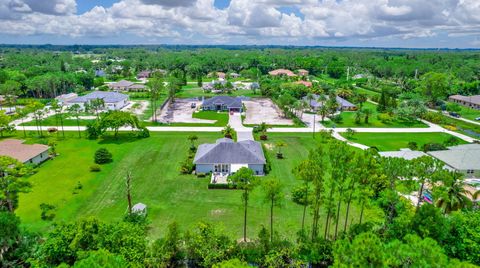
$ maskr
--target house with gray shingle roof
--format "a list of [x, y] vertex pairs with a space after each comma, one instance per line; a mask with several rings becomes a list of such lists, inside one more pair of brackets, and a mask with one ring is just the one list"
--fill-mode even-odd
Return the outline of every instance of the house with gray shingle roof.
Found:
[[242, 101], [242, 99], [238, 97], [222, 96], [216, 96], [214, 97], [203, 100], [202, 107], [203, 110], [224, 111], [235, 112], [242, 112], [243, 108]]
[[465, 174], [467, 178], [480, 178], [480, 144], [463, 144], [465, 145], [460, 145], [449, 147], [448, 146], [448, 150], [432, 151], [428, 152], [428, 154], [440, 160], [445, 163], [448, 169], [452, 169]]
[[[336, 101], [339, 105], [338, 109], [342, 111], [345, 110], [349, 111], [357, 109], [356, 108], [356, 106], [348, 101], [338, 96], [336, 96]], [[322, 107], [324, 102], [320, 100], [319, 99], [320, 96], [316, 94], [312, 94], [313, 96], [313, 100], [308, 100], [308, 98], [304, 96], [303, 100], [308, 102], [310, 107], [315, 110], [317, 110], [321, 107]], [[326, 100], [330, 99], [328, 95], [325, 96]]]
[[196, 166], [196, 173], [208, 173], [229, 175], [234, 173], [241, 168], [244, 167], [250, 168], [257, 175], [264, 175], [264, 167], [266, 163], [266, 160], [260, 143], [251, 140], [236, 142], [227, 138], [217, 139], [215, 144], [201, 144], [198, 148], [193, 162]]
[[67, 105], [71, 106], [75, 104], [79, 104], [83, 109], [85, 106], [85, 104], [89, 104], [93, 100], [98, 99], [102, 99], [104, 103], [106, 109], [111, 110], [119, 110], [124, 107], [128, 105], [129, 101], [128, 95], [116, 92], [94, 91], [86, 95], [81, 96], [69, 101]]

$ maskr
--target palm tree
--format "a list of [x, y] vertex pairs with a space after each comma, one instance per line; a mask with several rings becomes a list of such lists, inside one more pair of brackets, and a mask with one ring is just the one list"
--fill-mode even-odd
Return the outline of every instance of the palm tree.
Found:
[[455, 171], [446, 171], [444, 177], [443, 184], [440, 188], [440, 196], [434, 204], [442, 210], [444, 214], [449, 214], [450, 212], [458, 210], [472, 205], [471, 200], [465, 195], [469, 192], [464, 188], [463, 174]]
[[68, 108], [68, 112], [72, 114], [76, 119], [78, 131], [79, 138], [81, 138], [80, 124], [79, 119], [81, 111], [82, 110], [80, 105], [78, 104], [74, 104]]
[[269, 128], [272, 128], [264, 122], [262, 122], [257, 128], [257, 129], [261, 134], [260, 139], [263, 140], [267, 140], [268, 137], [267, 137], [266, 133]]
[[273, 222], [274, 208], [275, 206], [279, 206], [281, 201], [282, 201], [283, 197], [282, 189], [283, 187], [278, 179], [272, 178], [268, 179], [263, 182], [263, 188], [265, 195], [265, 202], [269, 203], [270, 205], [270, 242], [273, 242]]
[[357, 110], [355, 113], [355, 122], [356, 124], [360, 124], [361, 123], [361, 119], [363, 115], [363, 110]]
[[244, 207], [244, 216], [243, 237], [243, 241], [246, 242], [247, 224], [247, 210], [250, 192], [256, 187], [257, 183], [256, 179], [252, 170], [245, 167], [241, 167], [236, 173], [232, 175], [227, 178], [230, 185], [234, 186], [238, 189], [244, 191], [241, 197], [242, 203]]
[[221, 131], [225, 138], [229, 138], [231, 139], [233, 135], [234, 131], [232, 127], [230, 125], [226, 125], [228, 126], [224, 126], [226, 127]]
[[341, 89], [337, 89], [337, 95], [343, 98], [348, 98], [353, 96], [353, 92], [349, 89], [339, 88]]
[[365, 115], [364, 120], [365, 124], [368, 124], [369, 122], [369, 117], [372, 113], [371, 109], [365, 108], [363, 109], [362, 110], [364, 117]]
[[277, 153], [277, 157], [278, 159], [282, 159], [283, 157], [283, 153], [281, 152], [281, 148], [284, 147], [286, 147], [287, 144], [286, 143], [282, 141], [278, 141], [276, 144], [276, 146], [278, 149]]

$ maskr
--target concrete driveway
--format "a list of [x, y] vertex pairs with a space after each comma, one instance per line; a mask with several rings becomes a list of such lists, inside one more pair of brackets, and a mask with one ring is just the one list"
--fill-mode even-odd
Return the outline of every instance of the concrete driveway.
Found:
[[254, 98], [243, 102], [245, 105], [247, 110], [246, 113], [246, 117], [244, 121], [245, 124], [260, 124], [264, 122], [270, 125], [293, 125], [293, 121], [290, 119], [284, 118], [281, 111], [277, 105], [273, 103], [270, 99], [266, 98]]

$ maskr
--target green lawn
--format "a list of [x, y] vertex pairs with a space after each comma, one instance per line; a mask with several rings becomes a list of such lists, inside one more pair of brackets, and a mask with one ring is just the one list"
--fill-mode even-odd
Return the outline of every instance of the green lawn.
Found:
[[463, 106], [460, 105], [461, 109], [460, 113], [459, 111], [458, 113], [463, 117], [467, 119], [475, 121], [476, 118], [480, 117], [480, 110], [478, 110]]
[[[110, 139], [98, 141], [73, 138], [76, 133], [67, 133], [71, 137], [58, 142], [57, 150], [60, 156], [43, 164], [30, 179], [33, 185], [32, 192], [20, 195], [18, 213], [24, 226], [33, 231], [44, 231], [50, 229], [52, 222], [41, 221], [39, 205], [44, 202], [57, 206], [55, 221], [67, 221], [90, 216], [95, 216], [106, 221], [116, 221], [121, 219], [125, 212], [127, 205], [125, 195], [125, 175], [130, 171], [133, 177], [133, 201], [147, 204], [152, 238], [158, 238], [172, 221], [176, 221], [185, 229], [200, 221], [209, 221], [224, 227], [226, 232], [237, 238], [241, 236], [243, 218], [241, 202], [241, 192], [233, 190], [207, 190], [208, 178], [199, 179], [192, 175], [180, 175], [178, 171], [180, 161], [185, 159], [189, 145], [187, 138], [192, 133], [152, 133], [150, 138], [139, 140], [124, 138], [117, 140]], [[267, 152], [272, 162], [272, 171], [269, 176], [275, 176], [283, 182], [287, 198], [282, 208], [276, 209], [276, 228], [282, 235], [293, 237], [300, 227], [302, 208], [290, 201], [290, 192], [293, 186], [299, 183], [292, 174], [291, 169], [308, 155], [308, 151], [316, 145], [310, 134], [269, 134], [269, 140], [264, 143], [272, 144], [281, 139], [288, 144], [283, 150], [286, 159], [278, 160], [274, 158], [275, 150], [271, 149]], [[249, 207], [248, 230], [249, 236], [257, 235], [262, 225], [268, 225], [268, 206], [265, 202], [260, 187], [253, 191]], [[113, 153], [114, 162], [103, 166], [99, 173], [90, 173], [89, 168], [93, 162], [93, 154], [99, 147], [105, 147]], [[220, 133], [195, 133], [199, 138], [198, 143], [213, 142], [220, 137]], [[382, 219], [381, 212], [368, 210], [365, 218], [374, 219]], [[84, 187], [76, 194], [72, 193], [79, 181]], [[352, 220], [357, 221], [358, 210], [353, 206], [352, 213]], [[325, 217], [322, 209], [322, 219]]]
[[192, 114], [193, 119], [194, 118], [211, 120], [215, 120], [217, 121], [213, 124], [209, 124], [212, 126], [225, 126], [228, 124], [229, 118], [229, 114], [226, 112], [219, 112], [221, 113], [214, 111], [200, 111]]
[[361, 122], [357, 124], [355, 121], [356, 112], [352, 111], [346, 111], [341, 113], [342, 119], [342, 123], [335, 123], [329, 120], [324, 122], [323, 125], [327, 127], [331, 127], [333, 126], [342, 128], [346, 127], [357, 128], [355, 127], [362, 128], [416, 128], [429, 127], [420, 121], [410, 122], [398, 120], [394, 120], [390, 123], [384, 123], [377, 118], [378, 113], [376, 109], [376, 105], [367, 101], [363, 106], [364, 108], [368, 108], [373, 112], [369, 117], [369, 121], [366, 125], [363, 116]]
[[369, 98], [376, 97], [380, 96], [381, 94], [377, 92], [360, 87], [355, 87], [355, 92], [364, 94], [368, 96]]
[[[58, 119], [55, 115], [44, 118], [41, 122], [42, 126], [60, 126], [60, 119]], [[64, 126], [77, 126], [77, 122], [76, 119], [65, 119], [70, 116], [64, 114], [64, 118], [63, 120]], [[80, 126], [86, 126], [89, 122], [93, 122], [95, 120], [86, 120], [80, 119], [79, 122]], [[27, 122], [19, 125], [32, 126], [36, 126], [36, 124], [35, 120]]]
[[[351, 141], [357, 143], [363, 144], [371, 147], [375, 146], [381, 151], [387, 151], [398, 150], [402, 148], [408, 148], [408, 143], [413, 141], [417, 143], [419, 150], [427, 143], [442, 143], [446, 141], [451, 135], [444, 133], [368, 133], [362, 132], [364, 133], [355, 133], [353, 137], [348, 139]], [[346, 138], [348, 137], [345, 132], [340, 134]], [[466, 142], [459, 139], [460, 144], [465, 144]]]

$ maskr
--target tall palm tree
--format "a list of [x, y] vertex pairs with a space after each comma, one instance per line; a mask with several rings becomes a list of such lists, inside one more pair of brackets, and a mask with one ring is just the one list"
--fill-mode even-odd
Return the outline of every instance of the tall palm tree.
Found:
[[472, 205], [471, 200], [465, 195], [469, 192], [464, 189], [464, 185], [463, 174], [455, 171], [446, 171], [444, 177], [443, 184], [440, 188], [440, 195], [437, 200], [435, 204], [438, 207], [442, 210], [444, 214], [449, 214], [450, 212], [458, 210]]

